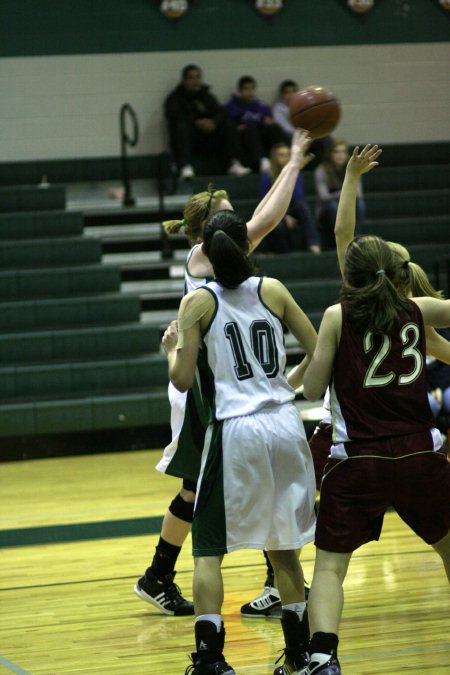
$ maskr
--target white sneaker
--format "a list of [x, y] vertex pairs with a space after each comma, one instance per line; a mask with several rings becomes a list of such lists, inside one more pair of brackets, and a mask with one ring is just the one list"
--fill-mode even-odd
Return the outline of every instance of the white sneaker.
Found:
[[251, 173], [251, 169], [247, 167], [244, 167], [238, 160], [234, 160], [228, 169], [227, 173], [230, 175], [241, 176], [247, 175]]
[[189, 180], [191, 179], [196, 175], [192, 166], [188, 164], [189, 165], [184, 165], [180, 170], [180, 179], [185, 180]]
[[271, 165], [270, 161], [267, 157], [263, 157], [260, 161], [260, 172], [269, 172], [271, 169]]
[[241, 616], [256, 618], [256, 617], [269, 618], [281, 618], [281, 602], [279, 592], [275, 587], [265, 586], [262, 594], [259, 595], [251, 601], [241, 607]]

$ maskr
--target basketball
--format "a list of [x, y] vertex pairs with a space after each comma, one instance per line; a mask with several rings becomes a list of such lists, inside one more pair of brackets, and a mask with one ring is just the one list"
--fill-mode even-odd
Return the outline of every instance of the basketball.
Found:
[[334, 130], [338, 123], [341, 115], [341, 107], [339, 101], [331, 91], [319, 86], [309, 86], [299, 90], [293, 94], [290, 100], [289, 105], [290, 120], [294, 127], [307, 130], [313, 139], [321, 138], [328, 135]]

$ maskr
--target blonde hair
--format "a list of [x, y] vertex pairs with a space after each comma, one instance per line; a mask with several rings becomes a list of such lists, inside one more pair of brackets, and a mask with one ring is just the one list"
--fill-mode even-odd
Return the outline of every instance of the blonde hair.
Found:
[[409, 251], [403, 246], [395, 242], [387, 242], [394, 254], [400, 258], [402, 270], [401, 279], [399, 290], [405, 294], [414, 297], [432, 297], [438, 299], [443, 299], [444, 295], [442, 291], [434, 289], [427, 275], [420, 265], [411, 261]]
[[226, 190], [215, 190], [210, 183], [207, 190], [194, 195], [189, 199], [184, 208], [182, 220], [169, 220], [163, 222], [163, 227], [168, 234], [174, 234], [179, 233], [182, 228], [191, 245], [199, 243], [203, 240], [203, 227], [204, 223], [210, 214], [218, 209], [219, 205], [222, 200], [229, 200]]

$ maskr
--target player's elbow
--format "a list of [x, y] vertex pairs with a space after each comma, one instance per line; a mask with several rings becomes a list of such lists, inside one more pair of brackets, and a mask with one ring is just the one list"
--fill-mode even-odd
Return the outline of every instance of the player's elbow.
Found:
[[303, 386], [303, 394], [306, 399], [310, 401], [316, 401], [320, 399], [324, 392], [325, 387], [320, 386], [322, 385], [316, 381], [318, 380], [313, 380], [309, 377], [307, 372], [304, 377]]
[[177, 374], [171, 374], [170, 378], [173, 385], [179, 392], [184, 393], [189, 390], [192, 386], [194, 377], [183, 373], [179, 373]]

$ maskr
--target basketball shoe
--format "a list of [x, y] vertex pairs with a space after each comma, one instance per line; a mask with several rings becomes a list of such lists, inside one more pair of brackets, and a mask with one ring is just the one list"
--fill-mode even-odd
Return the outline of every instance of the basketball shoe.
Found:
[[334, 653], [330, 654], [315, 653], [310, 656], [310, 661], [304, 675], [341, 675], [340, 663]]
[[[281, 619], [281, 602], [279, 592], [273, 584], [275, 579], [267, 577], [263, 592], [252, 600], [241, 607], [241, 615], [245, 617], [258, 618], [270, 618]], [[305, 584], [305, 597], [308, 598], [309, 588]]]
[[262, 593], [249, 602], [245, 604], [241, 607], [241, 615], [245, 617], [251, 617], [272, 618], [281, 619], [281, 602], [279, 592], [274, 586], [266, 585]]
[[223, 623], [219, 632], [213, 622], [206, 620], [200, 620], [195, 622], [195, 638], [197, 651], [191, 654], [192, 663], [187, 668], [184, 675], [236, 675], [235, 671], [225, 660], [223, 653], [225, 638], [225, 631]]
[[273, 675], [304, 675], [308, 672], [307, 667], [309, 663], [308, 646], [310, 638], [307, 611], [305, 610], [302, 620], [295, 611], [282, 609], [281, 624], [285, 640], [285, 648], [283, 653], [278, 661], [284, 656], [285, 660], [283, 664], [275, 669]]
[[[193, 660], [193, 663], [188, 666], [185, 672], [185, 675], [236, 675], [235, 670], [224, 660], [209, 663], [204, 661], [197, 661]], [[192, 659], [197, 655], [193, 653]]]
[[152, 604], [156, 607], [164, 614], [168, 615], [183, 616], [194, 615], [194, 604], [182, 597], [180, 589], [174, 582], [175, 572], [171, 573], [159, 578], [154, 575], [149, 567], [144, 576], [137, 581], [134, 587], [134, 592], [142, 599]]

